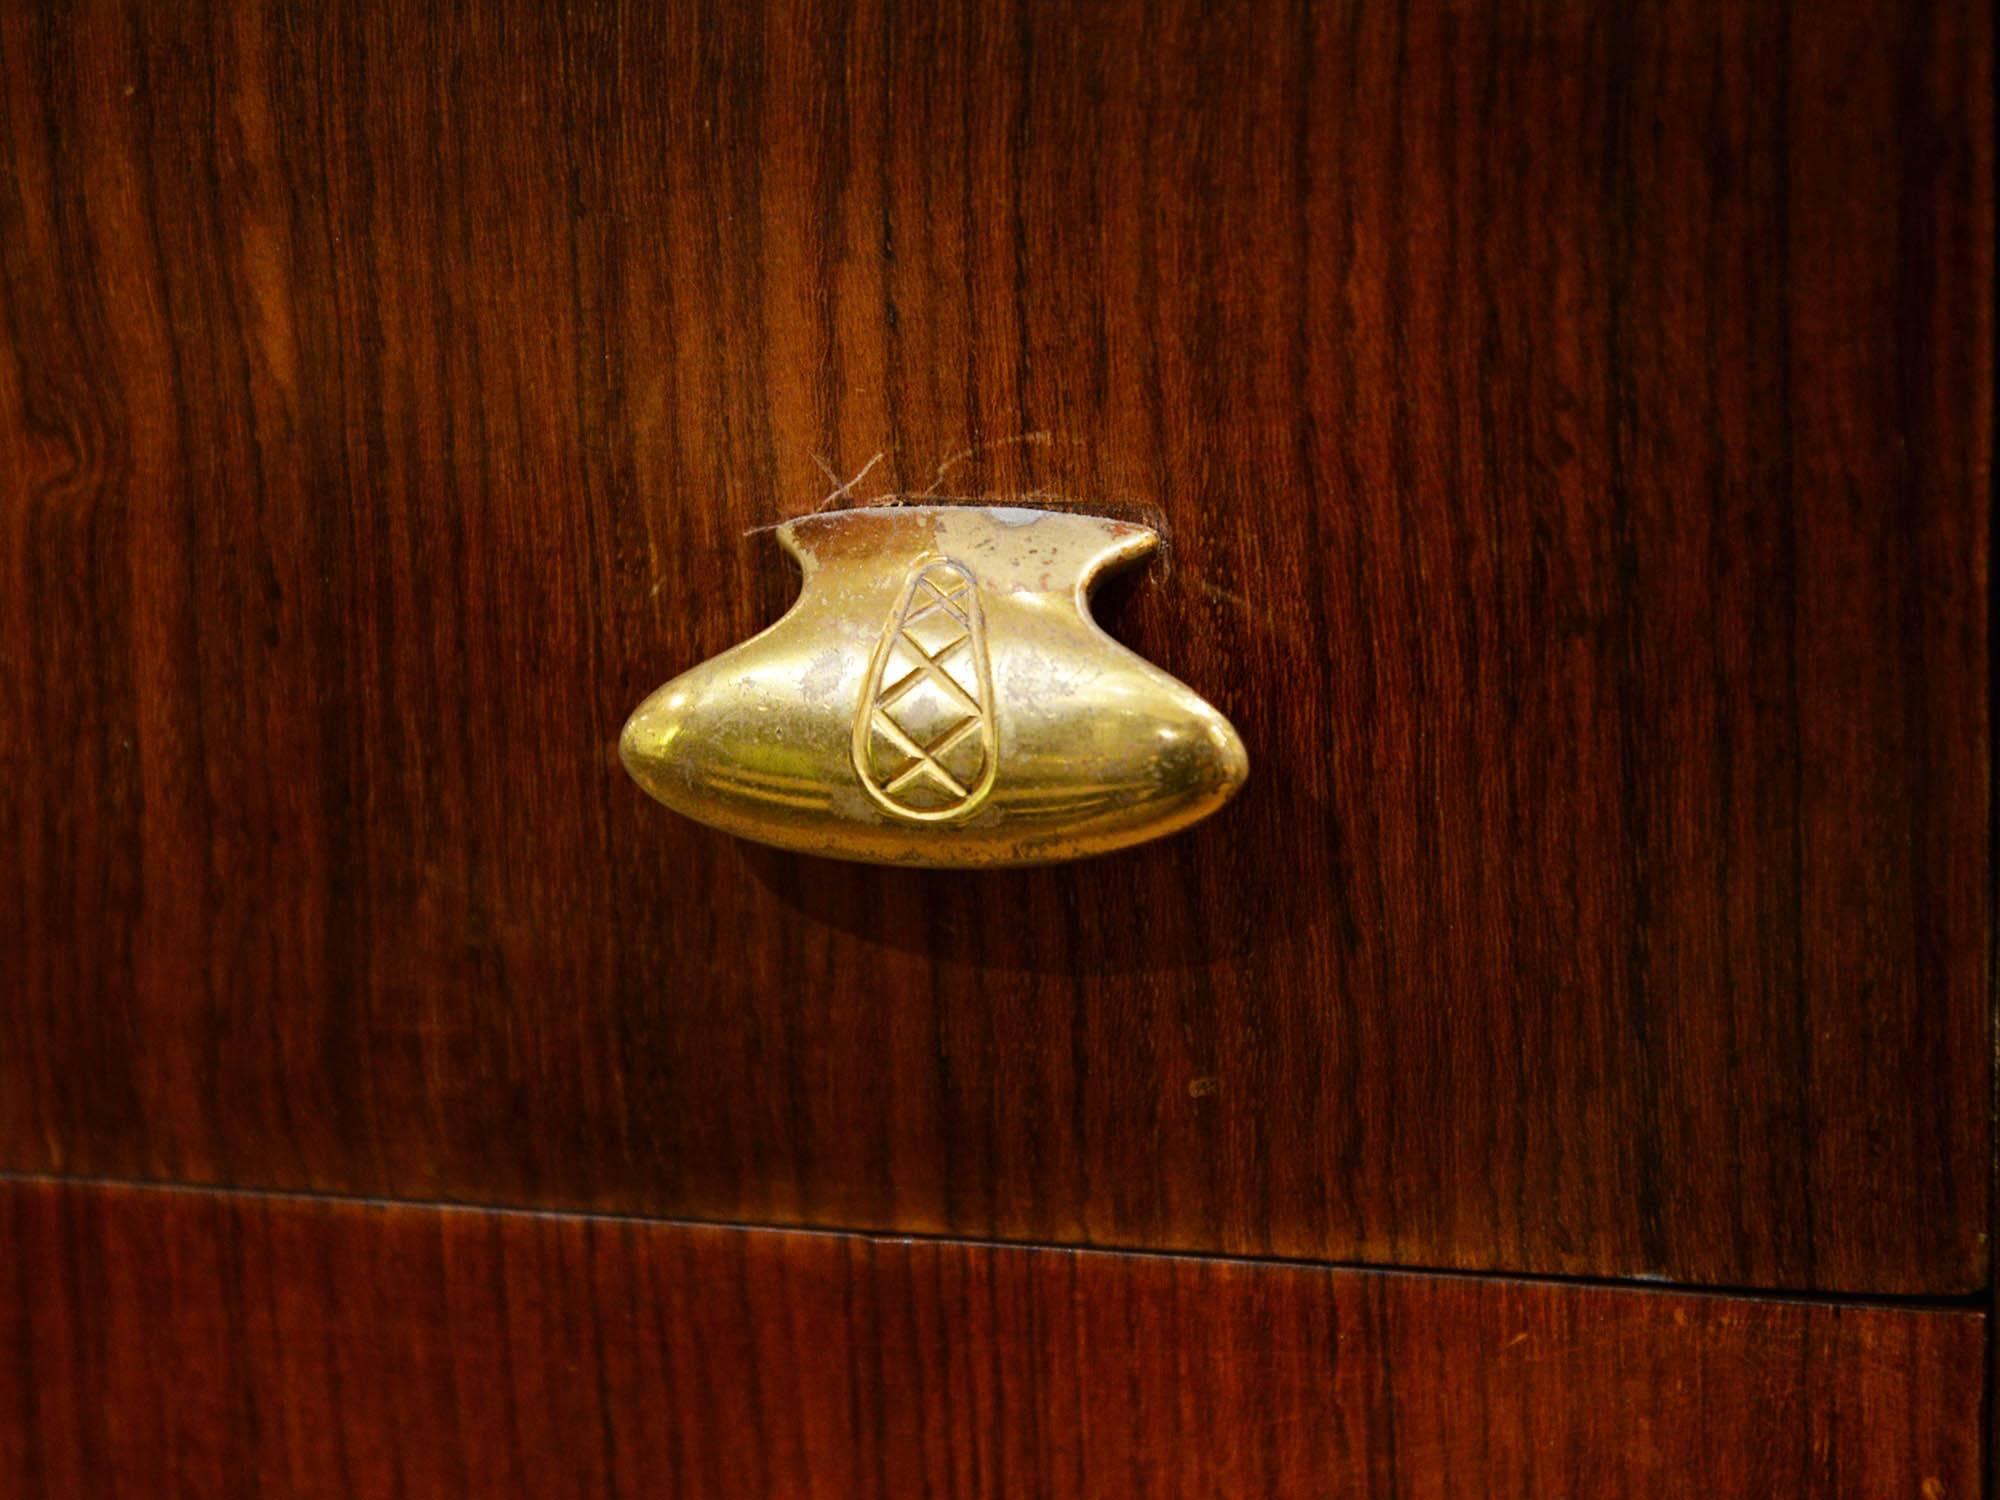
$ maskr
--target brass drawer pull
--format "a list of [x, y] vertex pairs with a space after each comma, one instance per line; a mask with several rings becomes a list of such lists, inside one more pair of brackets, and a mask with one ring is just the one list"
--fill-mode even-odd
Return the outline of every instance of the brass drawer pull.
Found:
[[665, 684], [637, 708], [624, 729], [620, 752], [630, 773], [651, 796], [693, 819], [760, 842], [831, 857], [923, 866], [1033, 865], [1095, 854], [1176, 831], [1220, 807], [1245, 781], [1248, 757], [1232, 725], [1191, 689], [1109, 638], [1089, 616], [1086, 596], [1099, 574], [1150, 553], [1159, 539], [1146, 527], [1092, 516], [1030, 509], [878, 506], [787, 521], [776, 534], [803, 567], [804, 587], [792, 610], [765, 631]]

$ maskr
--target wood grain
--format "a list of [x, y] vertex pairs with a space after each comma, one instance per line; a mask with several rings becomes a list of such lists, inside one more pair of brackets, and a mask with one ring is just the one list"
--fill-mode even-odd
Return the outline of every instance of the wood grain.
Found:
[[976, 1496], [1686, 1496], [1697, 1468], [1703, 1491], [1726, 1495], [1972, 1497], [1977, 1488], [1981, 1313], [1778, 1302], [1593, 1287], [490, 1213], [14, 1183], [0, 1189], [0, 1329], [0, 1472], [10, 1496], [363, 1496], [367, 1495]]
[[[1895, 1292], [1961, 1292], [1985, 1281], [1989, 1142], [1987, 550], [1992, 394], [1992, 50], [1986, 7], [1894, 0], [1606, 5], [907, 5], [89, 4], [0, 6], [0, 849], [0, 1164], [19, 1169], [1119, 1245]], [[1162, 525], [1171, 549], [1111, 614], [1124, 637], [1226, 710], [1249, 742], [1254, 780], [1235, 808], [1187, 838], [1084, 868], [970, 879], [842, 869], [729, 844], [650, 807], [613, 761], [621, 719], [651, 686], [774, 618], [793, 586], [764, 527], [867, 470], [851, 493], [1073, 498]]]

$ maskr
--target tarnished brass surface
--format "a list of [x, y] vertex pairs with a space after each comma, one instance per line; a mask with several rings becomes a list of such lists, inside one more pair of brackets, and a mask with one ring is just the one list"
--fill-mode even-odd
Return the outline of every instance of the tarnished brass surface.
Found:
[[778, 539], [803, 567], [803, 591], [791, 610], [767, 630], [665, 684], [636, 709], [621, 736], [628, 771], [655, 798], [685, 815], [742, 837], [818, 855], [905, 865], [964, 866], [1045, 863], [1095, 854], [1170, 833], [1216, 810], [1247, 777], [1247, 754], [1230, 723], [1192, 690], [1108, 637], [1088, 615], [1087, 593], [1100, 573], [1150, 553], [1158, 537], [1145, 527], [1092, 516], [1020, 508], [880, 507], [808, 516], [778, 527]]

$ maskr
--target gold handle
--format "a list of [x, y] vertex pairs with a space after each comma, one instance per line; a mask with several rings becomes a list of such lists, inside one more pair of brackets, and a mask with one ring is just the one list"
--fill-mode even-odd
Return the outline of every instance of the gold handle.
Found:
[[928, 867], [1048, 863], [1099, 853], [1176, 831], [1220, 807], [1245, 781], [1248, 757], [1230, 722], [1189, 688], [1109, 638], [1088, 615], [1087, 593], [1103, 571], [1147, 555], [1159, 540], [1151, 529], [1103, 518], [1022, 508], [883, 507], [815, 515], [785, 523], [776, 534], [803, 569], [803, 591], [790, 611], [767, 630], [665, 684], [635, 710], [620, 740], [624, 764], [646, 792], [686, 816], [748, 839], [825, 856]]

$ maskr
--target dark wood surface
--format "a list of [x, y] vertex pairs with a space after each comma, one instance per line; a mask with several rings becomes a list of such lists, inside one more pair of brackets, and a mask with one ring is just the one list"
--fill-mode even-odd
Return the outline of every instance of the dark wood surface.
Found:
[[[1053, 6], [258, 5], [0, 6], [0, 1165], [18, 1169], [1126, 1245], [1815, 1288], [1956, 1293], [1985, 1282], [1989, 1146], [1986, 596], [1991, 383], [1992, 65], [1988, 8], [1947, 3]], [[775, 616], [793, 585], [763, 527], [861, 475], [852, 496], [1067, 497], [1160, 523], [1170, 550], [1110, 613], [1121, 634], [1225, 708], [1250, 744], [1254, 781], [1236, 807], [1189, 837], [1087, 867], [966, 879], [843, 869], [733, 845], [651, 807], [614, 764], [616, 730], [647, 689]], [[1791, 1312], [1747, 1332], [1756, 1396], [1778, 1401], [1820, 1325]], [[1184, 1278], [1217, 1277], [1258, 1332], [1264, 1274], [1154, 1269], [1111, 1305], [1166, 1320]], [[836, 1248], [972, 1276], [1020, 1264], [1022, 1298], [1065, 1295], [1079, 1263]], [[1160, 1386], [1117, 1414], [1117, 1422], [1193, 1423]], [[1472, 1415], [1438, 1406], [1406, 1417], [1471, 1442]], [[1571, 1302], [1439, 1286], [1470, 1308]], [[1866, 1314], [1856, 1330], [1959, 1327]]]
[[0, 1235], [20, 1252], [1, 1268], [0, 1489], [11, 1496], [538, 1496], [1201, 1496], [1660, 1496], [1715, 1495], [1969, 1497], [1977, 1493], [1979, 1386], [1978, 1312], [1786, 1303], [1648, 1291], [1202, 1260], [14, 1182], [0, 1186]]

